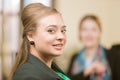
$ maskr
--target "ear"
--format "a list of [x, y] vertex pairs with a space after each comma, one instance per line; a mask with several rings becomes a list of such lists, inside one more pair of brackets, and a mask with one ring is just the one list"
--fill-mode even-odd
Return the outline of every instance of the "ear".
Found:
[[33, 34], [29, 32], [26, 34], [28, 40], [30, 41], [34, 41]]

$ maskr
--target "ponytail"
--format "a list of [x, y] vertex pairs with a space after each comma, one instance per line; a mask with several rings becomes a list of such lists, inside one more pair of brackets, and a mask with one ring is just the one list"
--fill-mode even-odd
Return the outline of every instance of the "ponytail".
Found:
[[9, 76], [9, 79], [7, 80], [14, 80], [12, 79], [14, 75], [17, 68], [21, 65], [26, 62], [28, 57], [29, 51], [30, 45], [29, 47], [29, 42], [26, 36], [24, 36], [22, 44], [20, 50], [16, 56], [16, 59], [14, 65], [13, 64], [12, 70]]

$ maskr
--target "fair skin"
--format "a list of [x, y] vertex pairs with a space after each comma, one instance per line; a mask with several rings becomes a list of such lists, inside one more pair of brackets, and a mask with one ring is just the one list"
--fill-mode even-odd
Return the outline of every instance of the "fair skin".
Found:
[[[98, 25], [95, 21], [90, 19], [86, 19], [82, 24], [79, 33], [80, 31], [79, 35], [82, 42], [84, 43], [85, 47], [85, 52], [87, 53], [86, 56], [86, 61], [92, 60], [96, 51], [98, 48], [98, 47], [100, 40], [101, 35], [101, 31]], [[85, 69], [84, 74], [86, 76], [87, 76], [93, 73], [99, 74], [105, 71], [106, 69], [104, 65], [100, 62], [98, 61], [96, 61], [92, 63], [92, 65]]]
[[35, 46], [31, 45], [30, 48], [30, 50], [31, 54], [32, 54], [42, 61], [43, 62], [50, 68], [51, 68], [52, 60], [53, 62], [54, 57], [58, 56], [62, 54], [62, 51], [66, 42], [66, 33], [65, 35], [66, 30], [66, 26], [65, 26], [61, 16], [60, 14], [56, 13], [57, 14], [52, 14], [45, 17], [41, 19], [38, 19], [37, 24], [37, 28], [35, 32], [33, 33], [35, 34], [31, 34], [30, 36], [30, 34], [27, 36], [29, 40], [29, 41], [33, 41], [35, 42]]

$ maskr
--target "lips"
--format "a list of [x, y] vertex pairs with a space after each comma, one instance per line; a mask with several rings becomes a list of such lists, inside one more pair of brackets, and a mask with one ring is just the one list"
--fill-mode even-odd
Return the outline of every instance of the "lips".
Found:
[[53, 47], [57, 50], [62, 50], [64, 46], [63, 44], [54, 44]]

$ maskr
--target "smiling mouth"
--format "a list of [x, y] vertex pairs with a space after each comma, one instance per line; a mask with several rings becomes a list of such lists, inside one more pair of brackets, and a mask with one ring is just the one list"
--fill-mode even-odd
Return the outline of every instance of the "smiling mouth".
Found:
[[64, 46], [63, 44], [54, 44], [53, 47], [57, 50], [62, 50]]

